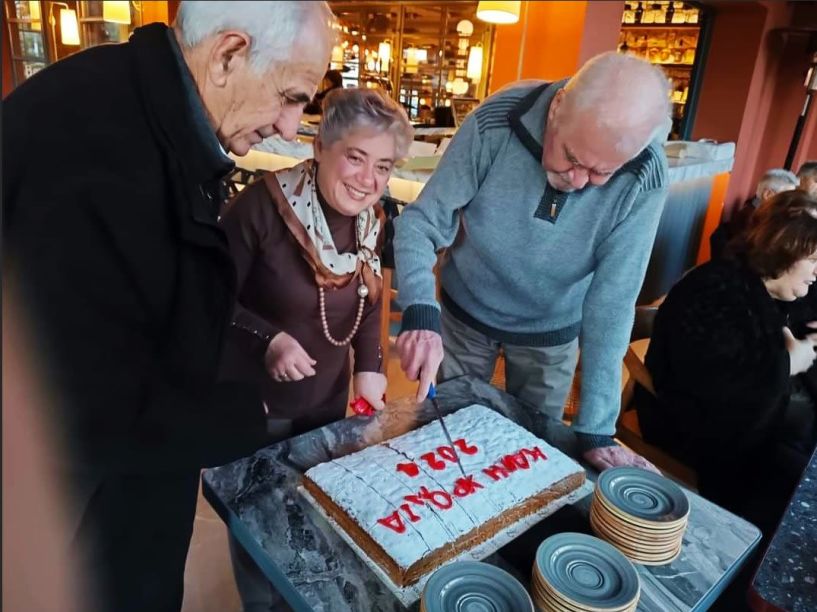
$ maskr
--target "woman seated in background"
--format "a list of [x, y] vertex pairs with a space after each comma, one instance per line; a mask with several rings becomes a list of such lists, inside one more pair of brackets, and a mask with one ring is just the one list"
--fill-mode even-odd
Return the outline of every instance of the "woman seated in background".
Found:
[[641, 386], [636, 389], [635, 401], [644, 440], [663, 448], [698, 471], [700, 494], [753, 522], [767, 534], [772, 533], [817, 442], [813, 365], [817, 340], [817, 311], [806, 296], [817, 275], [817, 200], [800, 190], [784, 192], [763, 203], [753, 214], [746, 232], [729, 243], [724, 260], [707, 262], [690, 272], [673, 287], [657, 313], [645, 364], [652, 377], [655, 396]]
[[[380, 302], [383, 288], [379, 254], [383, 236], [383, 213], [377, 206], [397, 161], [405, 156], [414, 133], [401, 106], [376, 89], [335, 89], [324, 100], [323, 115], [314, 144], [314, 158], [292, 168], [266, 174], [262, 179], [246, 187], [229, 206], [221, 221], [228, 238], [238, 275], [238, 305], [223, 357], [223, 378], [259, 381], [269, 410], [271, 442], [322, 426], [345, 416], [351, 378], [354, 395], [363, 398], [376, 409], [383, 409], [386, 386], [380, 342]], [[245, 552], [231, 540], [234, 567], [245, 610], [273, 609], [279, 598]], [[354, 354], [354, 377], [350, 370], [350, 347]]]

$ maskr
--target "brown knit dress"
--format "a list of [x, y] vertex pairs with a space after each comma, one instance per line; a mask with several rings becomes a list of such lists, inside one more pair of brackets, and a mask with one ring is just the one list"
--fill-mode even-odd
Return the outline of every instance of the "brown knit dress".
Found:
[[[380, 340], [380, 298], [374, 303], [366, 301], [359, 329], [349, 346], [336, 347], [325, 338], [321, 323], [318, 288], [313, 271], [301, 253], [301, 249], [281, 217], [263, 180], [259, 180], [244, 189], [229, 206], [221, 221], [228, 238], [238, 275], [238, 301], [234, 326], [228, 330], [222, 364], [222, 377], [226, 380], [251, 380], [260, 384], [272, 419], [288, 420], [287, 435], [296, 435], [344, 417], [350, 382], [350, 346], [354, 352], [355, 372], [380, 372], [382, 368]], [[275, 382], [264, 368], [264, 356], [268, 339], [283, 331], [295, 338], [316, 362], [316, 375], [296, 382]], [[344, 339], [354, 325], [359, 302], [357, 280], [337, 289], [325, 288], [326, 312], [330, 334], [336, 339]], [[338, 253], [356, 252], [355, 217], [344, 216], [330, 207], [319, 195], [319, 200]]]

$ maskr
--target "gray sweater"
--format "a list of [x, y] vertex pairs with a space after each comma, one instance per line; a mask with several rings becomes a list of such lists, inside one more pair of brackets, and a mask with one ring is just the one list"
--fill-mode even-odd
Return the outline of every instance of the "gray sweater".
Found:
[[549, 346], [567, 343], [580, 335], [582, 358], [581, 410], [573, 426], [577, 432], [594, 435], [613, 435], [620, 407], [622, 361], [629, 339], [635, 306], [668, 190], [667, 164], [661, 143], [653, 143], [611, 177], [606, 184], [566, 194], [550, 187], [541, 164], [542, 144], [549, 102], [566, 81], [550, 84], [529, 81], [491, 96], [466, 118], [416, 202], [406, 208], [395, 224], [395, 252], [400, 304], [404, 309], [402, 330], [440, 328], [433, 271], [437, 251], [449, 248], [440, 273], [445, 304], [462, 320], [498, 341], [531, 346]]

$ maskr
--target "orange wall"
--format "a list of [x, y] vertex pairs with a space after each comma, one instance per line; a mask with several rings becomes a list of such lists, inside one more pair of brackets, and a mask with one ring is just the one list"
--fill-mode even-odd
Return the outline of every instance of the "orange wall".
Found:
[[[505, 85], [519, 79], [533, 79], [556, 80], [572, 75], [587, 59], [601, 52], [616, 49], [624, 2], [617, 0], [610, 2], [565, 1], [534, 1], [522, 2], [519, 22], [511, 25], [497, 25], [489, 86], [489, 93], [493, 93]], [[523, 46], [522, 63], [520, 71], [520, 51]]]
[[580, 66], [597, 54], [612, 50], [617, 48], [622, 16], [624, 9], [624, 1], [588, 2], [579, 58], [577, 65]]
[[156, 22], [168, 23], [168, 2], [160, 0], [150, 0], [141, 2], [142, 10], [142, 23], [145, 24]]
[[[792, 7], [792, 3], [781, 3], [770, 1], [712, 3], [714, 14], [712, 41], [707, 58], [692, 139], [707, 138], [736, 142], [736, 156], [730, 184], [725, 197], [724, 216], [728, 218], [735, 207], [753, 195], [757, 181], [765, 170], [783, 165], [796, 120], [805, 97], [805, 90], [802, 84], [808, 62], [804, 38], [781, 35], [777, 30], [803, 25], [803, 19]], [[800, 154], [794, 165], [796, 170], [799, 159], [805, 159], [813, 147], [815, 120], [812, 116], [810, 123], [811, 133], [804, 130]]]

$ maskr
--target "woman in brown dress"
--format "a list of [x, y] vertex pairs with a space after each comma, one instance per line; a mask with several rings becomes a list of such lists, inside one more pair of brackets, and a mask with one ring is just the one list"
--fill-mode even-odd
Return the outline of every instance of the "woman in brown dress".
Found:
[[[244, 189], [220, 220], [227, 234], [238, 273], [238, 303], [224, 361], [225, 377], [257, 380], [262, 384], [272, 420], [276, 421], [271, 429], [285, 435], [295, 435], [344, 417], [351, 377], [355, 397], [364, 397], [374, 408], [382, 409], [386, 382], [382, 371], [379, 320], [382, 277], [378, 254], [383, 235], [383, 216], [376, 204], [383, 195], [396, 160], [405, 156], [413, 131], [401, 106], [376, 89], [336, 89], [327, 96], [314, 150], [315, 157], [292, 168], [266, 174], [262, 179]], [[354, 378], [350, 374], [350, 347], [354, 355]]]
[[[228, 208], [221, 221], [228, 238], [238, 273], [238, 304], [225, 351], [223, 377], [260, 382], [269, 411], [271, 442], [322, 426], [345, 416], [351, 378], [354, 396], [363, 398], [376, 409], [383, 409], [386, 386], [380, 342], [380, 301], [383, 290], [379, 254], [383, 236], [384, 217], [378, 206], [396, 161], [405, 156], [414, 133], [401, 106], [381, 91], [368, 89], [335, 89], [325, 97], [322, 118], [314, 146], [314, 158], [292, 168], [270, 173], [244, 189]], [[234, 568], [245, 611], [274, 609], [278, 596], [242, 550], [231, 541]], [[354, 358], [353, 376], [350, 361], [350, 351]]]

